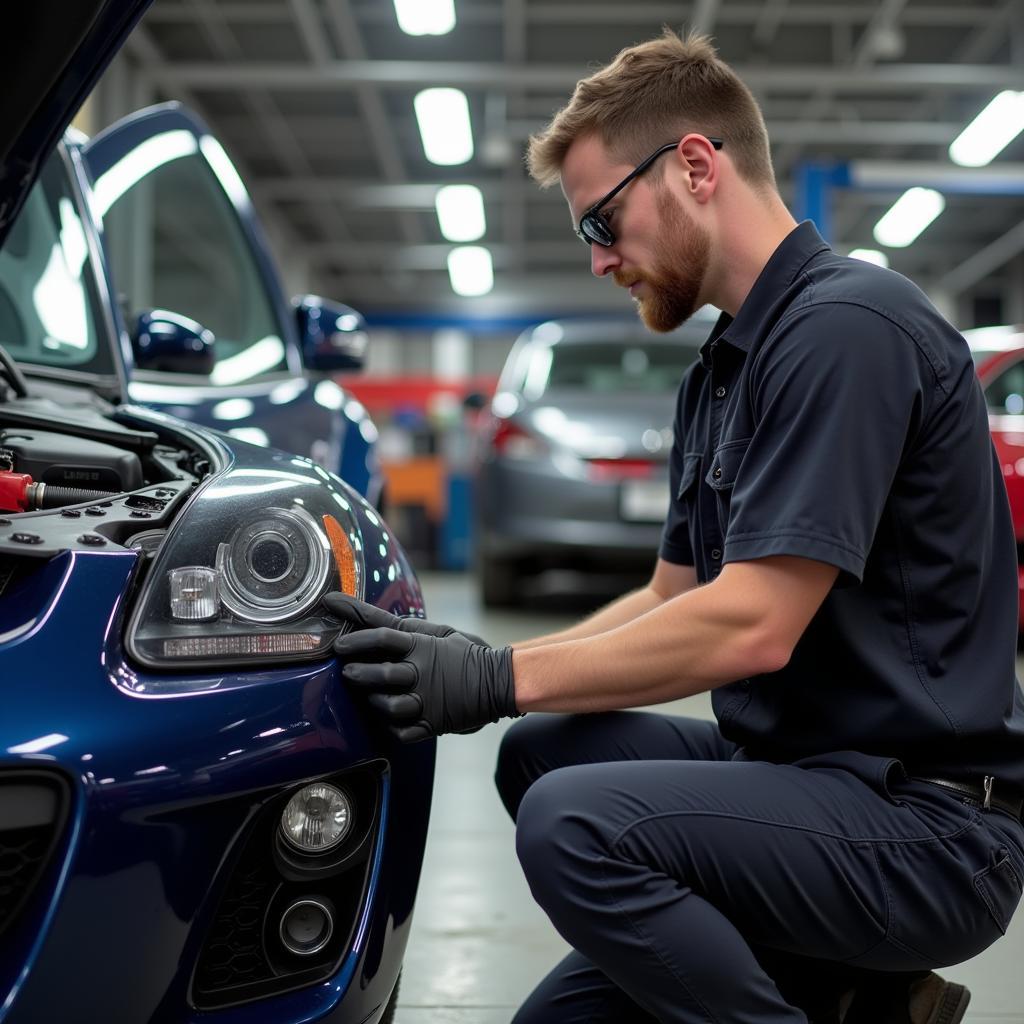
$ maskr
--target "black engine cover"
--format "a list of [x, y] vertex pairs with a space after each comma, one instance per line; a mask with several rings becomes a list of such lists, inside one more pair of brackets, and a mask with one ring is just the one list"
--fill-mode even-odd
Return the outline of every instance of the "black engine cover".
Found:
[[0, 447], [14, 453], [14, 472], [29, 474], [35, 481], [53, 485], [115, 492], [134, 490], [144, 485], [141, 461], [136, 454], [100, 442], [65, 435], [24, 428], [0, 431]]

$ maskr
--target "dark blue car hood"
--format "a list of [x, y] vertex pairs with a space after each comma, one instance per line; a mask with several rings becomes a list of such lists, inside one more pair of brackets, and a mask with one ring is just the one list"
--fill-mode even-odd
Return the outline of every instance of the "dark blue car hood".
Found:
[[0, 245], [33, 183], [42, 163], [151, 0], [76, 0], [58, 5], [31, 2], [4, 4], [4, 27], [0, 35], [0, 64], [4, 77], [4, 99], [0, 107]]

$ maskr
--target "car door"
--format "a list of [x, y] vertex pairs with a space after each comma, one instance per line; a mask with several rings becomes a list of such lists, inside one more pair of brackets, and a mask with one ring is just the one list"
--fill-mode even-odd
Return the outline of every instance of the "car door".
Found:
[[1024, 350], [1010, 352], [992, 361], [983, 373], [982, 380], [992, 435], [1008, 492], [1015, 531], [1018, 540], [1024, 539]]
[[130, 333], [143, 313], [166, 310], [195, 322], [215, 335], [213, 368], [207, 375], [135, 367], [128, 385], [132, 400], [225, 431], [241, 439], [305, 455], [345, 477], [351, 485], [374, 501], [372, 430], [360, 430], [363, 411], [333, 381], [304, 376], [294, 311], [286, 298], [245, 186], [221, 145], [199, 118], [174, 102], [134, 113], [81, 146], [91, 183], [91, 204], [103, 227], [102, 236], [117, 297]]

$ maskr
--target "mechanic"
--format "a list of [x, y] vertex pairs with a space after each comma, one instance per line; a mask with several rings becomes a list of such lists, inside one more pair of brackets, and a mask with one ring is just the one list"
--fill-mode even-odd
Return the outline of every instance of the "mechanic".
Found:
[[[679, 389], [671, 467], [671, 504], [652, 581], [567, 631], [496, 650], [448, 627], [391, 616], [336, 594], [330, 610], [355, 627], [335, 642], [345, 677], [405, 740], [467, 730], [530, 711], [503, 736], [497, 771], [498, 790], [517, 827], [517, 852], [534, 896], [574, 951], [535, 989], [515, 1022], [952, 1023], [962, 1020], [969, 993], [931, 972], [984, 950], [1003, 933], [1020, 898], [1024, 866], [1024, 700], [1015, 677], [1017, 594], [1015, 545], [1007, 500], [968, 346], [914, 285], [895, 273], [833, 253], [810, 222], [795, 223], [777, 192], [764, 122], [754, 97], [704, 37], [664, 36], [623, 50], [611, 64], [579, 83], [570, 102], [529, 145], [530, 173], [544, 186], [560, 180], [578, 235], [589, 244], [593, 272], [629, 289], [651, 331], [669, 332], [707, 302], [724, 312]], [[716, 723], [624, 711], [711, 690]]]

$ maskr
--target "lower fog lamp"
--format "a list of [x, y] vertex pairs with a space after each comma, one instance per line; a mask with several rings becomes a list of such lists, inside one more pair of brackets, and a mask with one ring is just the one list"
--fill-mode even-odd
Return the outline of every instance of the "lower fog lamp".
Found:
[[352, 821], [352, 804], [347, 794], [339, 788], [326, 783], [314, 783], [304, 787], [292, 796], [283, 812], [280, 825], [281, 835], [289, 847], [304, 854], [313, 855], [325, 853], [337, 847], [350, 832]]
[[298, 956], [311, 956], [322, 950], [328, 944], [334, 929], [332, 906], [328, 900], [318, 897], [312, 897], [297, 900], [290, 904], [282, 914], [279, 931], [282, 943], [289, 952]]

